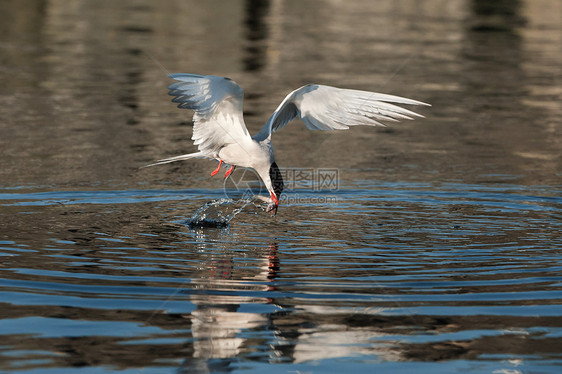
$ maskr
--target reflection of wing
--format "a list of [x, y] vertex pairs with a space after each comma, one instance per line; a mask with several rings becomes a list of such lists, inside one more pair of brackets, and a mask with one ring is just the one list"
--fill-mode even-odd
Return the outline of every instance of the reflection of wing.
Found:
[[418, 114], [389, 103], [397, 103], [415, 105], [430, 105], [422, 102], [396, 96], [357, 90], [343, 89], [327, 86], [310, 84], [300, 88], [292, 92], [286, 97], [254, 139], [263, 140], [298, 116], [309, 129], [320, 130], [340, 130], [347, 129], [351, 126], [362, 125], [384, 125], [378, 121], [396, 121], [400, 119], [412, 119], [411, 116], [424, 117]]
[[243, 120], [243, 89], [231, 79], [214, 76], [207, 76], [179, 73], [181, 74], [170, 74], [169, 77], [179, 81], [169, 86], [169, 94], [176, 97], [171, 101], [178, 103], [178, 108], [191, 109], [195, 111], [193, 118], [194, 122], [193, 134], [192, 139], [203, 155], [212, 155], [225, 145], [235, 143], [242, 145], [251, 139]]

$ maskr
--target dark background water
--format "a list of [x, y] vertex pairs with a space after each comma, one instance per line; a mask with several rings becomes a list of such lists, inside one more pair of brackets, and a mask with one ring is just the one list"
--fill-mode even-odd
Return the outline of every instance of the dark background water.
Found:
[[[170, 1], [23, 1], [0, 1], [0, 336], [0, 371], [62, 372], [69, 371], [220, 372], [452, 372], [524, 373], [559, 372], [562, 362], [561, 224], [562, 4], [558, 0], [520, 1]], [[274, 137], [277, 163], [288, 170], [337, 170], [337, 188], [325, 189], [317, 183], [293, 183], [275, 219], [250, 204], [234, 217], [228, 229], [190, 229], [185, 223], [195, 211], [210, 200], [231, 197], [231, 186], [209, 175], [215, 163], [198, 160], [139, 170], [154, 160], [192, 151], [189, 112], [177, 109], [167, 94], [168, 71], [229, 76], [244, 88], [247, 127], [255, 134], [288, 92], [310, 82], [395, 94], [431, 103], [433, 107], [419, 109], [427, 118], [376, 128], [357, 128], [336, 134], [311, 132], [297, 121]], [[233, 176], [236, 182], [244, 174], [238, 169]]]

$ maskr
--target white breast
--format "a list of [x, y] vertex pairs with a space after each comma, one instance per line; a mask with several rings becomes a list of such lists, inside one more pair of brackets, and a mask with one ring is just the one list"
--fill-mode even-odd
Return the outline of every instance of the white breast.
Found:
[[272, 161], [271, 152], [267, 149], [256, 142], [252, 140], [253, 141], [243, 144], [230, 144], [220, 149], [219, 156], [225, 163], [237, 166], [258, 169], [265, 167], [269, 168]]

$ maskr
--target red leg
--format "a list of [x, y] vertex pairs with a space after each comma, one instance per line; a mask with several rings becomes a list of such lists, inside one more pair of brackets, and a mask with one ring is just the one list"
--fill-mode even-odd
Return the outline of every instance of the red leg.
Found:
[[217, 169], [214, 170], [211, 174], [211, 176], [214, 176], [219, 172], [223, 162], [224, 161], [220, 160]]
[[233, 164], [227, 171], [224, 176], [225, 179], [228, 178], [229, 175], [234, 171], [235, 167]]

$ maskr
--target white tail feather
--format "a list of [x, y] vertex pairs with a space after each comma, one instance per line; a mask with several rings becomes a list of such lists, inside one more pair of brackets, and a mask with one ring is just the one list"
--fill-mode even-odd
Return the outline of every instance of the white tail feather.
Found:
[[186, 160], [194, 158], [208, 158], [208, 156], [206, 156], [201, 152], [195, 152], [197, 153], [186, 154], [159, 160], [157, 162], [147, 165], [140, 167], [143, 168], [148, 167], [165, 164], [174, 162], [179, 161]]

